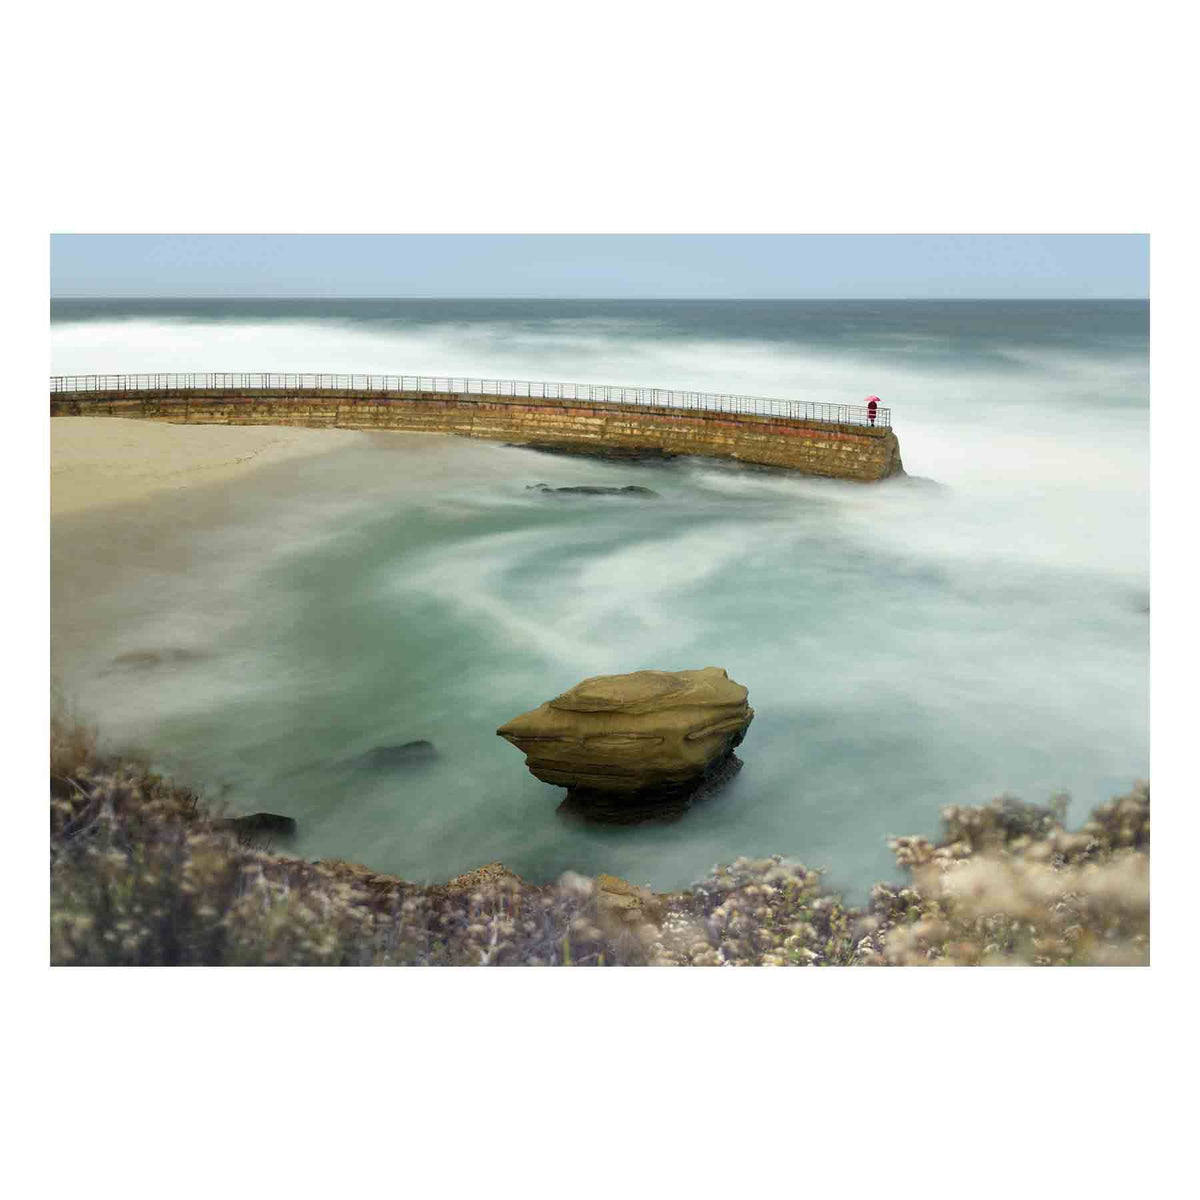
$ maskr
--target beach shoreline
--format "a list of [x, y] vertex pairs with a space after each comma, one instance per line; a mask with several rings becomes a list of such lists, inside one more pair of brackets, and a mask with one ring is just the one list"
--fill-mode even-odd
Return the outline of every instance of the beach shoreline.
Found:
[[59, 416], [50, 420], [51, 520], [143, 500], [163, 492], [176, 492], [231, 482], [264, 467], [360, 444], [365, 435], [351, 430], [269, 426], [180, 425], [131, 419]]

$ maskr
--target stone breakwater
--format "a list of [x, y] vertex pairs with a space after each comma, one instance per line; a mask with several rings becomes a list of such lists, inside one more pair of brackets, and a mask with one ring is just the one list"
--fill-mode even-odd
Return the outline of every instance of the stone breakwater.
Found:
[[174, 389], [166, 391], [51, 393], [50, 416], [106, 416], [191, 424], [272, 425], [433, 433], [497, 440], [529, 447], [613, 457], [709, 456], [794, 470], [810, 475], [870, 482], [904, 473], [898, 441], [891, 428], [848, 425], [763, 414], [689, 410], [644, 404], [439, 393], [355, 393], [342, 390], [242, 390]]

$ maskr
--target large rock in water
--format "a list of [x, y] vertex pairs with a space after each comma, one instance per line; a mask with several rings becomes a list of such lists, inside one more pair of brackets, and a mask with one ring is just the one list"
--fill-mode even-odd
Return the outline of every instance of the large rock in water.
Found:
[[693, 793], [717, 774], [731, 775], [730, 765], [741, 766], [731, 752], [741, 742], [754, 714], [747, 702], [747, 688], [729, 679], [724, 668], [708, 667], [676, 672], [649, 670], [587, 679], [556, 698], [506, 723], [496, 731], [524, 753], [529, 771], [542, 781], [569, 789], [568, 800], [601, 800], [608, 808], [626, 801], [635, 808], [650, 800], [669, 800]]

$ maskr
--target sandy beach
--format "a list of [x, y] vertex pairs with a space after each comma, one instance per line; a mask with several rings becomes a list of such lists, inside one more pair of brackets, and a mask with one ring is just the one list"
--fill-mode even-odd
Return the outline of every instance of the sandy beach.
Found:
[[350, 430], [263, 426], [183, 425], [119, 418], [55, 417], [51, 421], [51, 517], [67, 516], [146, 498], [156, 493], [204, 487], [237, 479], [261, 467], [337, 449], [362, 441], [364, 434]]

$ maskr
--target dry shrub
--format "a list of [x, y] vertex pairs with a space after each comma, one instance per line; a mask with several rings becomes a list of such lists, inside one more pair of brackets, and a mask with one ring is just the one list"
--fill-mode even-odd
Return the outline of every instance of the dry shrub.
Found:
[[76, 716], [60, 687], [54, 685], [51, 695], [50, 745], [50, 771], [52, 792], [66, 793], [72, 791], [71, 780], [96, 760], [97, 730]]
[[51, 798], [51, 963], [85, 965], [593, 965], [646, 962], [642, 939], [607, 938], [601, 931], [590, 882], [571, 875], [552, 888], [535, 887], [511, 876], [484, 877], [476, 887], [420, 887], [343, 862], [312, 863], [249, 844], [216, 824], [198, 796], [132, 764], [95, 764], [81, 763], [66, 794]]
[[1049, 964], [1141, 964], [1149, 955], [1149, 790], [1146, 784], [1100, 808], [1077, 834], [1063, 828], [1064, 797], [1043, 808], [1004, 798], [979, 808], [946, 808], [941, 842], [911, 836], [890, 842], [910, 882], [875, 886], [866, 908], [851, 908], [823, 889], [821, 873], [782, 858], [738, 859], [693, 887], [664, 897], [605, 875], [594, 880], [568, 872], [553, 886], [537, 887], [489, 867], [442, 886], [422, 887], [340, 861], [312, 863], [245, 842], [218, 826], [200, 798], [135, 764], [98, 760], [94, 732], [60, 716], [51, 733], [51, 961], [59, 965], [874, 965], [1014, 963]]
[[760, 859], [738, 858], [731, 866], [721, 866], [694, 888], [670, 895], [653, 961], [661, 965], [764, 965], [769, 966], [850, 964], [854, 959], [854, 930], [858, 914], [822, 888], [822, 873], [778, 856]]
[[1096, 809], [1081, 831], [1070, 833], [1061, 824], [1065, 804], [1045, 809], [1004, 798], [982, 807], [944, 809], [944, 840], [935, 846], [920, 838], [895, 838], [890, 842], [900, 864], [911, 872], [912, 885], [899, 888], [879, 885], [872, 891], [871, 914], [877, 924], [869, 941], [872, 960], [893, 964], [1144, 965], [1149, 963], [1149, 785], [1141, 781], [1126, 795]]
[[584, 910], [586, 901], [572, 886], [540, 888], [518, 882], [488, 886], [469, 893], [420, 887], [344, 870], [339, 864], [312, 863], [243, 846], [232, 835], [212, 831], [202, 822], [170, 821], [152, 836], [129, 837], [116, 815], [120, 806], [103, 802], [105, 833], [56, 860], [51, 878], [51, 961], [60, 964], [155, 965], [602, 965], [607, 961], [636, 962], [606, 943]]

